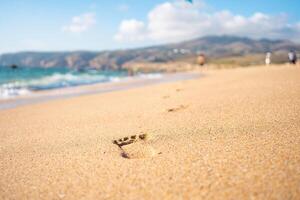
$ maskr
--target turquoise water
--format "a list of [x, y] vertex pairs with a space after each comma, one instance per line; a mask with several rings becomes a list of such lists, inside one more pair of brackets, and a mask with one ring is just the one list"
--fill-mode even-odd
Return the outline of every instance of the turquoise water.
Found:
[[18, 67], [17, 69], [13, 69], [8, 67], [0, 67], [0, 99], [13, 97], [30, 93], [33, 91], [45, 90], [68, 87], [90, 84], [105, 82], [118, 81], [122, 78], [127, 76], [127, 71], [112, 71], [90, 70], [78, 71], [62, 67], [60, 68], [51, 68], [47, 69], [43, 68], [32, 68]]

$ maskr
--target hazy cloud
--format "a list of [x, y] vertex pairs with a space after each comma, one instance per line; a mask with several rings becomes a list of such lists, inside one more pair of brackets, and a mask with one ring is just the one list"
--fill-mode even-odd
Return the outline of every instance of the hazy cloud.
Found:
[[64, 32], [79, 33], [84, 32], [88, 30], [94, 25], [96, 24], [95, 14], [93, 13], [86, 13], [78, 16], [74, 16], [72, 19], [70, 24], [65, 26], [64, 25], [62, 29]]
[[300, 23], [296, 24], [288, 24], [288, 20], [286, 15], [280, 15], [274, 16], [258, 12], [249, 17], [238, 15], [226, 10], [215, 12], [205, 10], [203, 1], [198, 1], [194, 4], [187, 3], [184, 1], [176, 1], [163, 3], [158, 5], [149, 12], [146, 22], [140, 21], [136, 19], [124, 20], [121, 22], [119, 30], [114, 38], [120, 41], [149, 40], [164, 42], [169, 42], [181, 40], [184, 40], [207, 35], [215, 35], [230, 34], [255, 38], [265, 37], [274, 38], [280, 38], [297, 39], [296, 35], [300, 33]]

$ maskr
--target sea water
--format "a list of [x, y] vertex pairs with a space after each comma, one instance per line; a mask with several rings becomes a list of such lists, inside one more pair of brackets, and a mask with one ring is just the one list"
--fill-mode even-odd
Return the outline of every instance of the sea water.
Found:
[[127, 71], [106, 71], [90, 69], [84, 70], [78, 70], [70, 69], [65, 67], [53, 68], [37, 68], [19, 67], [15, 69], [8, 67], [0, 67], [0, 99], [4, 99], [11, 98], [22, 95], [30, 93], [34, 91], [47, 90], [59, 88], [69, 87], [106, 82], [118, 81], [123, 78], [127, 76]]

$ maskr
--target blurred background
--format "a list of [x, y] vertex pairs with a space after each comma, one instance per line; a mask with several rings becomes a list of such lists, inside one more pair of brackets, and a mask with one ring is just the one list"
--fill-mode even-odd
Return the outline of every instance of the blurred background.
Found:
[[157, 0], [147, 1], [127, 0], [105, 1], [90, 0], [86, 1], [72, 0], [61, 1], [15, 0], [6, 1], [0, 0], [0, 98], [7, 98], [29, 93], [33, 91], [121, 80], [124, 77], [149, 73], [177, 72], [198, 69], [204, 66], [211, 68], [228, 68], [244, 66], [296, 63], [300, 46], [300, 14], [298, 10], [300, 2], [291, 0], [281, 1], [277, 0], [273, 1], [269, 0], [264, 1], [254, 0], [249, 1], [225, 0], [221, 1], [213, 0]]

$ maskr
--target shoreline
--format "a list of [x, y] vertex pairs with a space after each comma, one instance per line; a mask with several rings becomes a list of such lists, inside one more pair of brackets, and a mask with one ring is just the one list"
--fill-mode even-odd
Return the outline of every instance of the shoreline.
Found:
[[188, 80], [197, 78], [203, 75], [198, 72], [180, 72], [182, 73], [162, 74], [156, 74], [151, 78], [146, 78], [142, 76], [128, 77], [120, 81], [116, 82], [108, 82], [92, 84], [71, 87], [55, 89], [40, 91], [36, 91], [31, 93], [27, 95], [18, 96], [10, 99], [6, 99], [0, 100], [0, 111], [3, 110], [12, 109], [20, 106], [51, 101], [51, 100], [64, 99], [79, 96], [97, 94], [132, 89], [150, 85], [154, 85], [164, 83], [168, 83], [172, 82]]

